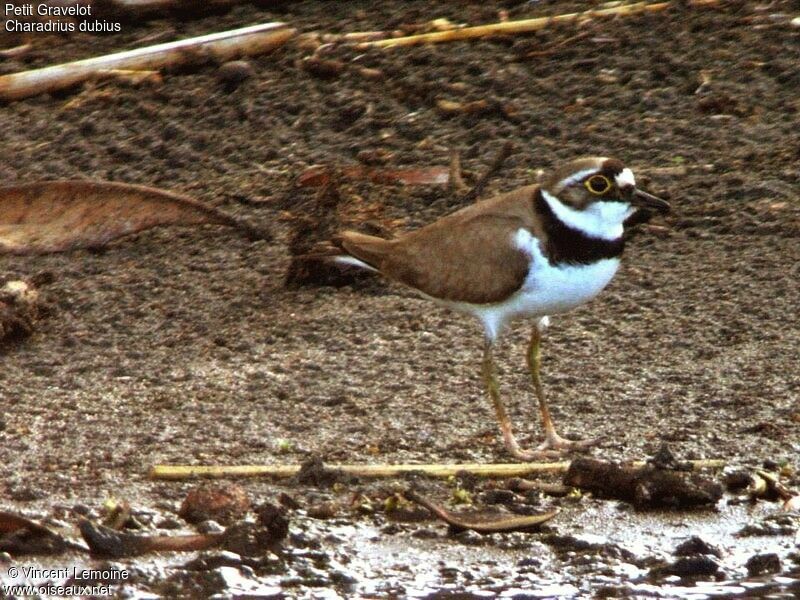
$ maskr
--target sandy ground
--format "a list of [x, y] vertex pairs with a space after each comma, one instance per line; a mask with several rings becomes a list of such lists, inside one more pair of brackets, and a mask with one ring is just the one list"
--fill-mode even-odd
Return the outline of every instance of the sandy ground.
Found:
[[[50, 178], [97, 178], [151, 185], [183, 192], [274, 230], [275, 242], [251, 242], [219, 227], [149, 231], [101, 250], [33, 257], [0, 256], [0, 279], [51, 273], [54, 281], [42, 290], [53, 309], [31, 338], [1, 350], [0, 496], [3, 506], [44, 515], [75, 504], [97, 506], [108, 496], [124, 497], [139, 506], [173, 507], [191, 485], [149, 481], [147, 471], [155, 463], [297, 463], [316, 455], [329, 462], [506, 462], [479, 373], [481, 333], [477, 325], [389, 283], [286, 289], [288, 217], [309, 204], [315, 192], [291, 187], [309, 164], [352, 165], [363, 150], [386, 151], [390, 169], [448, 164], [450, 148], [459, 149], [467, 172], [480, 175], [507, 140], [517, 149], [490, 184], [489, 194], [528, 184], [538, 170], [584, 154], [617, 156], [634, 168], [643, 187], [672, 201], [675, 213], [642, 229], [626, 250], [625, 268], [595, 302], [554, 320], [544, 344], [544, 378], [559, 427], [573, 436], [602, 438], [592, 454], [605, 458], [642, 458], [667, 441], [685, 458], [724, 458], [736, 463], [795, 462], [800, 445], [800, 380], [797, 375], [800, 236], [799, 30], [769, 14], [798, 12], [796, 4], [784, 0], [764, 9], [752, 2], [730, 2], [716, 10], [681, 8], [662, 13], [545, 30], [534, 35], [387, 51], [331, 48], [324, 57], [382, 71], [383, 79], [365, 79], [352, 65], [335, 78], [320, 78], [297, 63], [310, 52], [293, 46], [250, 60], [255, 75], [231, 91], [219, 82], [215, 64], [167, 75], [160, 86], [137, 88], [107, 84], [1, 106], [0, 181], [11, 183]], [[270, 8], [245, 7], [200, 19], [127, 23], [119, 35], [36, 38], [35, 50], [22, 59], [0, 59], [1, 73], [133, 47], [158, 32], [177, 38], [273, 20], [287, 21], [302, 31], [355, 31], [394, 28], [440, 16], [471, 23], [493, 22], [503, 8], [514, 18], [562, 13], [584, 5], [568, 2], [447, 4], [434, 9], [426, 2], [337, 3], [298, 2]], [[339, 192], [348, 200], [376, 202], [381, 217], [403, 229], [424, 223], [458, 206], [447, 188], [345, 181]], [[519, 323], [508, 331], [498, 354], [504, 393], [523, 439], [533, 445], [540, 434], [523, 359], [529, 324]], [[438, 98], [463, 101], [486, 99], [504, 108], [479, 114], [443, 115], [435, 106]], [[272, 497], [282, 486], [255, 480], [246, 484], [253, 497]]]

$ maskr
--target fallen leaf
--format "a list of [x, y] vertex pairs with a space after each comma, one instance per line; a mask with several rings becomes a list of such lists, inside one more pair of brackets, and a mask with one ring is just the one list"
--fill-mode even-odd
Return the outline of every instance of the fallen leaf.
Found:
[[229, 215], [186, 196], [145, 186], [101, 181], [47, 181], [0, 187], [0, 253], [25, 254], [37, 254], [66, 251], [79, 248], [101, 247], [118, 238], [158, 226], [216, 224], [230, 226], [255, 239], [269, 239], [269, 233], [257, 229]]
[[476, 515], [463, 515], [449, 511], [426, 499], [411, 490], [402, 492], [405, 498], [424, 507], [452, 527], [459, 530], [472, 530], [478, 533], [485, 534], [515, 531], [524, 531], [537, 527], [556, 516], [557, 509], [538, 515], [527, 516], [507, 515], [488, 515], [484, 514]]
[[23, 516], [4, 511], [0, 511], [0, 534], [14, 533], [22, 529], [26, 529], [43, 535], [47, 535], [51, 533], [47, 528]]
[[0, 552], [6, 552], [14, 556], [37, 554], [58, 554], [74, 546], [62, 537], [44, 526], [20, 515], [3, 511], [0, 511]]

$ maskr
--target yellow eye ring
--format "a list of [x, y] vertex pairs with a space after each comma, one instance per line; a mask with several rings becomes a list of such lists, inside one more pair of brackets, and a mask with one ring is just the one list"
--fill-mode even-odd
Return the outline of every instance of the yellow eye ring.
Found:
[[606, 193], [611, 189], [613, 184], [611, 182], [608, 178], [600, 174], [596, 174], [588, 178], [584, 183], [584, 184], [588, 191], [595, 195], [602, 195]]

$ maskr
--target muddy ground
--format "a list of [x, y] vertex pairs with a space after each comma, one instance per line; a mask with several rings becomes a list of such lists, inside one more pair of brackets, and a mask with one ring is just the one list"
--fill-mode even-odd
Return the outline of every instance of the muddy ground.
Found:
[[[320, 55], [348, 66], [333, 78], [301, 68], [310, 51], [292, 44], [270, 55], [249, 59], [254, 74], [237, 87], [223, 83], [213, 63], [166, 75], [161, 85], [137, 87], [105, 83], [1, 106], [0, 179], [7, 184], [49, 178], [97, 178], [152, 185], [186, 193], [275, 231], [276, 240], [251, 242], [221, 228], [153, 230], [100, 250], [34, 257], [0, 256], [0, 279], [53, 275], [43, 292], [52, 307], [31, 338], [1, 349], [0, 506], [57, 523], [73, 536], [78, 513], [97, 514], [108, 496], [130, 500], [145, 527], [192, 529], [174, 515], [191, 484], [153, 481], [146, 475], [153, 464], [301, 463], [315, 456], [332, 463], [506, 462], [493, 415], [480, 385], [480, 328], [396, 286], [369, 280], [347, 287], [284, 287], [291, 220], [314, 199], [315, 190], [293, 188], [294, 179], [312, 164], [346, 165], [383, 155], [387, 169], [448, 164], [450, 149], [460, 150], [467, 177], [482, 174], [507, 140], [517, 148], [484, 195], [530, 183], [538, 170], [584, 154], [617, 156], [634, 168], [643, 187], [672, 201], [675, 213], [642, 229], [629, 246], [623, 270], [597, 301], [553, 321], [544, 345], [544, 375], [557, 423], [568, 435], [602, 438], [590, 454], [607, 459], [641, 459], [667, 441], [682, 458], [722, 458], [740, 466], [772, 462], [797, 468], [800, 445], [800, 380], [797, 369], [800, 244], [800, 30], [788, 23], [800, 10], [797, 2], [726, 2], [708, 10], [677, 4], [666, 12], [546, 29], [537, 34], [394, 50], [329, 48]], [[729, 504], [701, 513], [636, 513], [617, 503], [589, 498], [504, 497], [517, 510], [563, 509], [544, 533], [454, 536], [434, 521], [392, 524], [382, 504], [404, 481], [355, 481], [331, 487], [250, 479], [242, 484], [256, 504], [285, 494], [296, 500], [284, 562], [252, 568], [233, 554], [196, 571], [174, 570], [194, 557], [182, 553], [113, 563], [134, 573], [133, 582], [113, 590], [179, 596], [251, 594], [272, 597], [391, 597], [470, 592], [484, 597], [737, 595], [753, 587], [791, 596], [797, 569], [797, 516], [781, 515], [779, 503]], [[441, 17], [472, 24], [560, 13], [588, 7], [583, 2], [506, 2], [277, 3], [266, 7], [245, 6], [201, 18], [173, 17], [126, 24], [118, 35], [34, 36], [34, 50], [21, 58], [0, 58], [3, 73], [277, 19], [306, 31], [344, 32], [392, 29]], [[374, 203], [375, 217], [400, 229], [417, 226], [459, 206], [448, 187], [343, 181], [339, 191], [348, 203]], [[534, 445], [540, 433], [523, 359], [529, 325], [521, 322], [509, 330], [498, 353], [503, 389], [523, 440]], [[694, 533], [720, 549], [720, 569], [694, 578], [658, 575], [654, 565], [672, 561], [674, 548]], [[446, 503], [460, 485], [480, 508], [493, 499], [483, 482], [423, 481], [429, 496]], [[488, 100], [495, 110], [448, 116], [436, 107], [436, 100]], [[749, 577], [745, 564], [753, 554], [775, 552], [782, 561], [775, 573]], [[311, 519], [308, 509], [333, 500], [332, 519]], [[765, 529], [746, 538], [733, 535], [753, 522]], [[71, 555], [44, 563], [60, 566], [89, 560]], [[379, 70], [383, 77], [366, 79], [356, 66]], [[4, 557], [8, 564], [34, 564], [37, 559]], [[25, 41], [3, 33], [2, 48]]]

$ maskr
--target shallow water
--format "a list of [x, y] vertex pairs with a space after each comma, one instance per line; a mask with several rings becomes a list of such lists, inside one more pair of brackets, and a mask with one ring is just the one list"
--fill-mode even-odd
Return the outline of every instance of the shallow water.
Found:
[[[184, 568], [197, 554], [162, 554], [114, 562], [69, 558], [11, 560], [0, 572], [3, 584], [46, 583], [43, 578], [7, 577], [9, 567], [64, 568], [67, 564], [83, 568], [116, 568], [129, 573], [128, 581], [109, 583], [117, 597], [152, 598], [167, 595], [212, 597], [307, 598], [399, 597], [424, 598], [459, 592], [469, 598], [580, 598], [600, 595], [699, 599], [758, 595], [772, 598], [795, 597], [800, 591], [798, 515], [785, 514], [783, 523], [795, 524], [795, 532], [787, 535], [736, 536], [743, 526], [780, 515], [777, 503], [723, 505], [719, 510], [684, 513], [636, 512], [619, 503], [586, 499], [564, 508], [551, 525], [538, 532], [479, 535], [469, 532], [452, 534], [440, 522], [392, 523], [381, 514], [358, 518], [314, 519], [295, 513], [282, 560], [272, 558], [258, 565], [234, 553], [216, 550], [199, 554], [214, 562], [207, 570]], [[674, 561], [673, 549], [692, 536], [697, 536], [720, 551], [717, 574], [695, 578], [653, 575], [653, 568]], [[779, 573], [748, 578], [746, 564], [750, 556], [775, 552], [783, 563]], [[52, 583], [68, 583], [63, 578]]]

